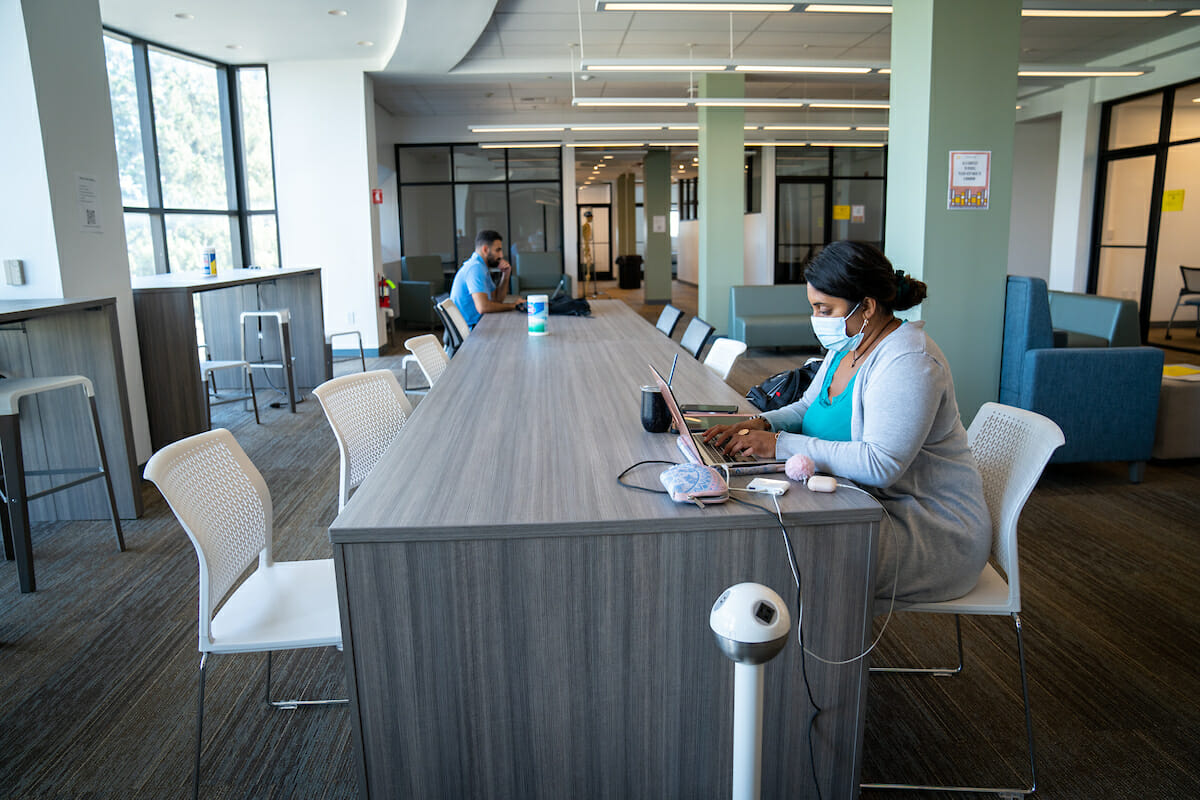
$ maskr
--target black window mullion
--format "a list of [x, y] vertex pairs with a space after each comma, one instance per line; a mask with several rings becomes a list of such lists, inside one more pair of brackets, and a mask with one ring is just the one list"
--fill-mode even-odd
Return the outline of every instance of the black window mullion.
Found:
[[250, 262], [250, 253], [247, 221], [244, 214], [245, 210], [244, 170], [241, 163], [240, 151], [243, 144], [235, 101], [237, 97], [235, 68], [218, 66], [216, 70], [218, 87], [218, 99], [225, 170], [232, 261], [234, 267], [243, 267]]
[[[157, 153], [158, 152], [148, 56], [148, 47], [144, 41], [131, 40], [139, 117], [148, 206], [154, 209], [162, 209], [162, 189]], [[169, 254], [166, 247], [165, 220], [161, 211], [153, 211], [148, 214], [156, 273], [169, 272]]]

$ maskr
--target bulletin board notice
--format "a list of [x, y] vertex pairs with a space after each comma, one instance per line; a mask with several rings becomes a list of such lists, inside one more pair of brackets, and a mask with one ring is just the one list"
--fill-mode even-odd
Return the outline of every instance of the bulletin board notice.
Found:
[[948, 192], [948, 209], [967, 209], [984, 210], [988, 209], [990, 181], [990, 151], [950, 151], [949, 187]]

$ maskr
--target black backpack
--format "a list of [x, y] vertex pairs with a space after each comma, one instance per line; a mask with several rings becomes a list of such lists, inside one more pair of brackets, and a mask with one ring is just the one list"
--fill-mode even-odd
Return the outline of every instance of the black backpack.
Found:
[[822, 362], [818, 357], [810, 360], [802, 367], [790, 370], [773, 375], [758, 385], [751, 388], [746, 397], [749, 402], [761, 411], [769, 411], [784, 407], [800, 399], [814, 377]]

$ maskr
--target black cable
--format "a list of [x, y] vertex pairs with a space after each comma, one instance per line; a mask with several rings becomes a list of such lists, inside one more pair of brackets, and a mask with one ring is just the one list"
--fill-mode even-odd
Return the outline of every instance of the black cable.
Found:
[[633, 464], [621, 472], [616, 478], [618, 483], [626, 488], [634, 489], [654, 493], [669, 494], [665, 488], [651, 488], [628, 483], [623, 480], [624, 476], [638, 467], [648, 464], [663, 464], [671, 466], [677, 465], [677, 462], [661, 460], [643, 460]]

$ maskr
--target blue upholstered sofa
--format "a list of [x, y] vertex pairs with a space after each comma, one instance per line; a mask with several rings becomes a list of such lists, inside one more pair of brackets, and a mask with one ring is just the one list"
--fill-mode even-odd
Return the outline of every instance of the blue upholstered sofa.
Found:
[[1049, 291], [1050, 318], [1054, 329], [1055, 346], [1078, 347], [1113, 347], [1136, 346], [1141, 345], [1137, 303], [1132, 300], [1069, 292]]
[[563, 272], [563, 260], [562, 253], [558, 251], [540, 252], [526, 252], [518, 255], [514, 249], [513, 273], [510, 279], [510, 292], [524, 294], [540, 292], [552, 292], [558, 284]]
[[1151, 347], [1055, 348], [1049, 300], [1045, 281], [1035, 278], [1012, 276], [1008, 277], [1001, 373], [1000, 402], [1040, 413], [1055, 421], [1062, 428], [1067, 443], [1056, 451], [1051, 462], [1129, 461], [1131, 481], [1139, 482], [1153, 447], [1164, 356], [1161, 350]]
[[731, 286], [729, 314], [730, 337], [743, 342], [749, 347], [820, 347], [810, 323], [811, 309], [807, 297], [807, 290], [805, 284], [783, 284], [779, 285]]

